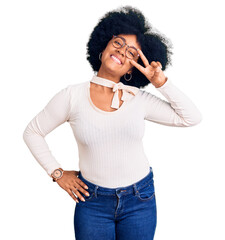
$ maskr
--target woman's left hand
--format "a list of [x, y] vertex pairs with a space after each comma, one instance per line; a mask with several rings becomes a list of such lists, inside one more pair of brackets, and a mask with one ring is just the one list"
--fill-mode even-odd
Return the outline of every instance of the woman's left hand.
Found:
[[157, 88], [162, 86], [167, 80], [167, 77], [166, 77], [161, 69], [162, 67], [161, 63], [157, 61], [158, 62], [152, 61], [150, 65], [147, 59], [144, 55], [142, 51], [139, 49], [138, 48], [138, 52], [145, 66], [145, 67], [142, 66], [133, 60], [130, 60], [130, 63], [134, 66], [141, 72], [145, 75], [148, 80]]

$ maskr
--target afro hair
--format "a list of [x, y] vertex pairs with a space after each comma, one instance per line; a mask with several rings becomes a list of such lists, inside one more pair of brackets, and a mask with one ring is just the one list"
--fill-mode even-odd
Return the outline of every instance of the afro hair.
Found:
[[[99, 59], [99, 55], [106, 47], [108, 43], [111, 39], [113, 35], [125, 34], [126, 35], [136, 35], [142, 51], [150, 63], [153, 61], [159, 61], [162, 65], [162, 70], [166, 69], [168, 65], [172, 65], [171, 60], [171, 55], [173, 54], [171, 50], [172, 44], [163, 34], [157, 33], [157, 31], [154, 32], [152, 27], [145, 18], [141, 11], [137, 9], [130, 6], [125, 6], [114, 10], [107, 13], [100, 19], [98, 23], [93, 30], [89, 38], [87, 45], [87, 58], [94, 72], [98, 72], [101, 65], [101, 61]], [[132, 76], [131, 81], [126, 81], [122, 76], [120, 80], [123, 84], [133, 86], [140, 88], [147, 86], [151, 82], [135, 67], [133, 67]], [[144, 67], [143, 61], [139, 57], [138, 63]]]

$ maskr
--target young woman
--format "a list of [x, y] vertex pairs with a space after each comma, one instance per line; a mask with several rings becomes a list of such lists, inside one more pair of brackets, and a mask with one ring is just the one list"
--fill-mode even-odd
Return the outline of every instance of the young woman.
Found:
[[[168, 126], [183, 127], [193, 126], [199, 123], [202, 118], [200, 112], [190, 99], [172, 83], [171, 79], [165, 76], [163, 72], [171, 62], [171, 53], [168, 39], [152, 32], [151, 26], [140, 11], [128, 6], [107, 13], [94, 28], [87, 45], [87, 58], [96, 74], [90, 80], [70, 85], [55, 94], [43, 110], [32, 119], [24, 131], [23, 138], [35, 158], [57, 184], [67, 192], [77, 203], [75, 207], [74, 222], [75, 236], [77, 240], [115, 240], [149, 240], [154, 238], [157, 219], [156, 198], [153, 175], [153, 170], [144, 152], [142, 140], [144, 133], [144, 120], [150, 121]], [[69, 122], [78, 145], [79, 155], [79, 171], [66, 171], [56, 160], [49, 149], [44, 137], [58, 126], [65, 122]], [[151, 83], [169, 101], [166, 101], [140, 88], [146, 86]]]

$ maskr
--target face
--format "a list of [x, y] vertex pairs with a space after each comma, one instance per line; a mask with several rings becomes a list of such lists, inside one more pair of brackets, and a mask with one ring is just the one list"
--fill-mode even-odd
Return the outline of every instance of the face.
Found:
[[[137, 49], [141, 49], [141, 45], [137, 42], [137, 38], [136, 35], [128, 35], [120, 34], [116, 36], [118, 36], [122, 37], [125, 39], [126, 45], [125, 45], [121, 48], [117, 48], [112, 45], [113, 39], [113, 38], [109, 41], [106, 47], [102, 53], [101, 61], [102, 63], [100, 68], [99, 71], [103, 71], [108, 73], [118, 78], [119, 78], [125, 74], [127, 73], [131, 74], [133, 66], [130, 62], [129, 63], [130, 59], [126, 57], [125, 50], [126, 52], [127, 45], [134, 47]], [[137, 62], [139, 57], [137, 59], [133, 59]]]

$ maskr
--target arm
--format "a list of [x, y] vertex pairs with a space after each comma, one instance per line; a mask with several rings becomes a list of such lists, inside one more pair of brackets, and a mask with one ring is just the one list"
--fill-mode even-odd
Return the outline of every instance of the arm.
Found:
[[202, 119], [201, 113], [199, 111], [192, 101], [181, 91], [175, 86], [173, 84], [170, 79], [165, 76], [162, 70], [162, 64], [159, 62], [152, 61], [150, 65], [148, 59], [144, 56], [143, 52], [139, 49], [138, 51], [143, 62], [145, 66], [145, 68], [133, 60], [130, 61], [139, 71], [143, 73], [150, 82], [165, 96], [168, 101], [163, 100], [151, 94], [152, 93], [145, 92], [145, 119], [151, 121], [165, 125], [171, 126], [184, 127], [192, 126], [198, 124]]
[[145, 119], [151, 121], [168, 126], [185, 127], [193, 126], [201, 122], [202, 116], [200, 112], [191, 100], [180, 90], [173, 84], [171, 80], [167, 78], [167, 81], [161, 86], [156, 88], [168, 101], [168, 102], [150, 93], [146, 92], [145, 104], [145, 108], [146, 112]]
[[23, 139], [34, 157], [38, 162], [45, 170], [50, 177], [53, 170], [62, 167], [56, 160], [52, 154], [45, 140], [45, 136], [56, 128], [56, 127], [69, 120], [70, 112], [70, 88], [69, 86], [63, 89], [56, 94], [55, 94], [42, 111], [37, 114], [28, 124], [23, 133]]

